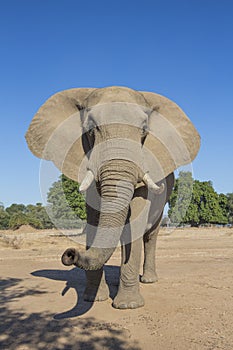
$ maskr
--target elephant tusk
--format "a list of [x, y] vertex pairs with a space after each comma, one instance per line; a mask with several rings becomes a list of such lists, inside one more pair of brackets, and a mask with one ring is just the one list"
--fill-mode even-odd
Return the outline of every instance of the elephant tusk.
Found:
[[142, 179], [145, 184], [148, 188], [149, 190], [156, 194], [160, 194], [164, 191], [165, 187], [163, 183], [159, 186], [153, 182], [153, 181], [148, 173], [146, 173], [143, 178], [144, 179]]
[[94, 175], [91, 170], [88, 170], [85, 177], [81, 183], [79, 189], [79, 190], [81, 193], [86, 191], [90, 186], [94, 179]]

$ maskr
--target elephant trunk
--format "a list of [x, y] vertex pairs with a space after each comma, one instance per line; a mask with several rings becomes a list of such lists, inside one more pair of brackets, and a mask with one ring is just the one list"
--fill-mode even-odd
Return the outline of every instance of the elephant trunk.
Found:
[[134, 163], [126, 160], [111, 160], [105, 164], [100, 168], [99, 175], [101, 202], [99, 223], [94, 241], [89, 249], [84, 252], [80, 252], [74, 248], [67, 249], [62, 256], [62, 262], [66, 265], [71, 265], [73, 264], [85, 270], [95, 270], [99, 269], [108, 261], [119, 242], [128, 214], [130, 202], [134, 193], [134, 188], [138, 180], [139, 174], [139, 169]]

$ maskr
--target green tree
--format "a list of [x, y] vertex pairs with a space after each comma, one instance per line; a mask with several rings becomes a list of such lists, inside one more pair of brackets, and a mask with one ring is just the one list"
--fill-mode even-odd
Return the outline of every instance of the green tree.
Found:
[[198, 206], [199, 216], [199, 220], [198, 224], [208, 223], [217, 224], [226, 224], [228, 222], [226, 213], [224, 209], [224, 200], [223, 196], [218, 195], [214, 189], [211, 181], [199, 182], [201, 181], [196, 180], [194, 186], [194, 192], [198, 193], [199, 202]]
[[49, 229], [54, 227], [54, 225], [48, 215], [46, 211], [45, 207], [43, 207], [41, 203], [36, 203], [36, 205], [29, 204], [26, 208], [26, 214], [30, 221], [39, 222], [40, 222], [40, 224], [41, 228], [45, 229]]
[[57, 225], [62, 228], [72, 228], [80, 226], [80, 221], [86, 219], [86, 210], [85, 199], [83, 195], [79, 191], [79, 184], [76, 182], [71, 180], [62, 174], [57, 182], [54, 182], [49, 191], [47, 196], [47, 200], [49, 204], [48, 209], [49, 215], [56, 224]]
[[226, 218], [228, 224], [228, 200], [227, 195], [226, 195], [222, 193], [221, 192], [218, 196], [218, 199], [220, 207], [222, 211], [223, 216]]
[[[168, 213], [173, 223], [184, 223], [191, 224], [191, 226], [198, 226], [201, 224], [209, 223], [218, 224], [225, 224], [228, 222], [226, 206], [226, 199], [223, 194], [218, 195], [214, 189], [211, 181], [206, 181], [202, 182], [197, 180], [192, 180], [191, 173], [185, 173], [180, 173], [173, 192], [170, 199], [169, 204], [170, 208]], [[194, 182], [192, 187], [191, 180]], [[192, 195], [190, 196], [191, 192], [192, 190]]]
[[3, 230], [8, 229], [9, 225], [10, 215], [5, 211], [4, 206], [2, 202], [0, 202], [0, 229]]
[[10, 216], [9, 224], [9, 228], [15, 230], [19, 228], [20, 226], [24, 225], [29, 224], [29, 222], [28, 217], [24, 214], [20, 212], [16, 213], [15, 213]]
[[[5, 224], [6, 228], [16, 229], [23, 225], [29, 224], [35, 228], [39, 229], [46, 228], [50, 228], [54, 227], [54, 226], [49, 217], [45, 209], [40, 202], [35, 205], [30, 204], [26, 206], [23, 204], [18, 204], [14, 203], [6, 209], [4, 214]], [[2, 212], [0, 216], [4, 216]]]
[[9, 222], [9, 228], [15, 230], [19, 228], [23, 225], [30, 225], [35, 228], [38, 229], [42, 229], [42, 225], [40, 221], [37, 219], [29, 216], [23, 213], [22, 213], [18, 212], [20, 213], [16, 213], [11, 216]]
[[187, 220], [185, 218], [188, 209], [190, 205], [190, 202], [192, 197], [192, 193], [194, 180], [193, 180], [191, 172], [185, 172], [183, 171], [179, 173], [179, 177], [176, 179], [174, 188], [169, 200], [169, 208], [168, 215], [172, 223], [179, 224], [179, 223], [183, 223]]
[[11, 216], [17, 213], [26, 213], [26, 206], [23, 204], [17, 204], [15, 203], [10, 206], [6, 208], [7, 213]]
[[229, 224], [233, 224], [233, 193], [229, 193], [226, 195], [227, 201], [227, 212], [228, 220]]

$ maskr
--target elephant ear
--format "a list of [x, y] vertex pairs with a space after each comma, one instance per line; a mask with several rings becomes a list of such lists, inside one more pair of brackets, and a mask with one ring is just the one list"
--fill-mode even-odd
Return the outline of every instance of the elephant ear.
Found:
[[152, 179], [156, 182], [162, 179], [179, 167], [192, 162], [196, 156], [200, 147], [200, 137], [193, 124], [177, 104], [165, 97], [151, 92], [141, 92], [152, 109], [153, 111], [150, 116], [149, 121], [149, 133], [147, 136], [143, 147], [144, 151], [145, 161], [149, 172]]
[[80, 107], [89, 94], [96, 89], [86, 88], [76, 88], [62, 91], [50, 97], [40, 108], [33, 118], [31, 123], [25, 136], [28, 146], [34, 155], [40, 158], [52, 161], [63, 174], [74, 180], [78, 180], [79, 167], [85, 155], [82, 142], [82, 127], [80, 113]]

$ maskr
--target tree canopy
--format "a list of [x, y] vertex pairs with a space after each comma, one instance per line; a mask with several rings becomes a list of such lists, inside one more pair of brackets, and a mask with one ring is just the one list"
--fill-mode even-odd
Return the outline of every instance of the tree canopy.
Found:
[[52, 219], [58, 227], [63, 228], [73, 228], [80, 227], [80, 221], [86, 219], [86, 208], [85, 199], [83, 195], [79, 191], [79, 184], [62, 174], [58, 181], [54, 182], [49, 191], [47, 196], [47, 200], [49, 204], [48, 211]]
[[4, 206], [0, 206], [0, 229], [16, 229], [23, 225], [30, 225], [38, 229], [42, 229], [42, 228], [46, 229], [54, 227], [54, 226], [49, 217], [46, 211], [45, 207], [43, 207], [41, 203], [36, 203], [36, 205], [28, 204], [30, 205], [18, 204], [14, 203], [5, 209], [4, 210]]
[[233, 193], [229, 193], [225, 196], [227, 197], [226, 212], [227, 212], [228, 220], [229, 224], [233, 224]]
[[[82, 226], [82, 221], [86, 219], [86, 211], [85, 198], [79, 191], [79, 184], [63, 175], [61, 175], [58, 181], [54, 182], [50, 188], [47, 196], [48, 206], [46, 207], [39, 203], [26, 205], [14, 203], [5, 209], [2, 202], [0, 202], [0, 230], [11, 229], [16, 229], [25, 224], [29, 224], [38, 229], [47, 229], [55, 227], [62, 228], [78, 228]], [[169, 209], [168, 214], [169, 218], [165, 218], [163, 222], [165, 226], [171, 223], [176, 225], [183, 224], [188, 224], [192, 226], [196, 226], [208, 224], [233, 224], [233, 193], [223, 194], [218, 194], [214, 189], [211, 181], [201, 181], [193, 179], [191, 172], [180, 172], [169, 200]]]
[[228, 224], [228, 211], [227, 206], [228, 200], [226, 195], [217, 193], [214, 189], [211, 181], [206, 181], [202, 182], [198, 180], [193, 180], [191, 172], [180, 172], [173, 191], [169, 201], [169, 210], [168, 215], [172, 222], [176, 224], [189, 224], [192, 226], [198, 226], [204, 224]]

